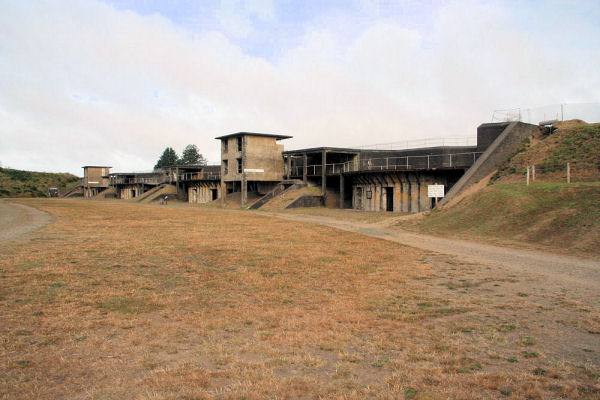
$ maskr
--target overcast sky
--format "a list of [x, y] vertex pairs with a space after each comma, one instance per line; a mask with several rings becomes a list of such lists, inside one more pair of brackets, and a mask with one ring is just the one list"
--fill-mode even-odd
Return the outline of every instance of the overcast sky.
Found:
[[[475, 136], [477, 124], [490, 121], [495, 108], [530, 108], [548, 104], [600, 102], [600, 4], [597, 0], [539, 1], [361, 1], [283, 0], [161, 1], [157, 0], [73, 1], [0, 0], [0, 161], [5, 168], [80, 173], [82, 164], [112, 165], [113, 171], [150, 170], [166, 146], [172, 146], [179, 154], [191, 142], [213, 163], [219, 163], [219, 144], [213, 137], [239, 131], [278, 133], [295, 137], [282, 142], [287, 149], [323, 146], [344, 147], [422, 138]], [[556, 108], [548, 108], [548, 118], [555, 117]], [[600, 114], [585, 116], [597, 121]]]

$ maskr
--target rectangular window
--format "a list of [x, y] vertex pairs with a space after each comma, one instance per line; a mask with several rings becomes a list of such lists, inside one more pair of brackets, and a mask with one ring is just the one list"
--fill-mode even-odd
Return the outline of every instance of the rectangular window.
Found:
[[237, 143], [238, 151], [241, 152], [242, 150], [242, 137], [238, 137], [237, 139]]
[[242, 173], [242, 158], [237, 158], [237, 173]]
[[223, 150], [222, 151], [223, 153], [227, 153], [228, 151], [228, 141], [229, 140], [226, 139], [222, 140], [222, 145], [223, 143], [222, 148]]
[[224, 170], [223, 174], [226, 175], [228, 174], [228, 160], [223, 160], [223, 170]]

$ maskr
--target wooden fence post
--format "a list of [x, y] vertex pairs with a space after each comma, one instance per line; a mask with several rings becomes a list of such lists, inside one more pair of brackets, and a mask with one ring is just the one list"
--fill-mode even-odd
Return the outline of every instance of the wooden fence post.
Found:
[[571, 163], [567, 162], [567, 183], [570, 183], [571, 182], [570, 171], [570, 164]]

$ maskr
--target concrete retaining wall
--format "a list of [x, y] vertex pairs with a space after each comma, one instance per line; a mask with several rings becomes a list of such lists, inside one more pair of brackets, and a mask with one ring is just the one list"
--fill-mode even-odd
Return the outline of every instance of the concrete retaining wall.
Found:
[[324, 207], [325, 203], [323, 196], [305, 195], [300, 197], [288, 205], [286, 209], [294, 208], [309, 207]]

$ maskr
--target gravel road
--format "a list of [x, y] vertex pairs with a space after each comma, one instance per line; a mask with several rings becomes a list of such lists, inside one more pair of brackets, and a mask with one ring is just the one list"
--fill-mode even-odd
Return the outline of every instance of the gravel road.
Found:
[[5, 200], [0, 200], [0, 243], [18, 239], [31, 232], [41, 228], [51, 221], [51, 216], [47, 213], [25, 205], [10, 203]]

